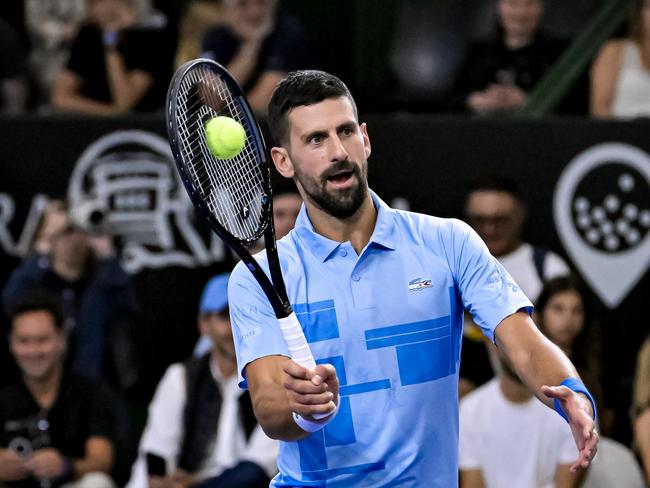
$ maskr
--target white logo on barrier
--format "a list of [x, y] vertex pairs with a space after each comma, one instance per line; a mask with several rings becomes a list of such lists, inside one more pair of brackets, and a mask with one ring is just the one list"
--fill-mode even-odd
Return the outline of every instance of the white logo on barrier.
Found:
[[[209, 250], [189, 220], [194, 210], [178, 176], [168, 142], [156, 134], [135, 130], [110, 133], [93, 142], [83, 153], [77, 162], [70, 179], [68, 193], [69, 206], [75, 211], [75, 219], [88, 227], [95, 225], [106, 226], [110, 232], [124, 243], [122, 264], [128, 272], [136, 272], [145, 267], [155, 268], [176, 265], [188, 267], [207, 264], [224, 258], [224, 244], [211, 233], [211, 245]], [[185, 240], [185, 246], [179, 245], [175, 235]]]
[[577, 155], [567, 166], [559, 178], [554, 197], [554, 218], [559, 235], [568, 253], [585, 278], [608, 307], [616, 308], [644, 274], [650, 262], [650, 156], [638, 148], [627, 144], [615, 143], [604, 143], [592, 147]]

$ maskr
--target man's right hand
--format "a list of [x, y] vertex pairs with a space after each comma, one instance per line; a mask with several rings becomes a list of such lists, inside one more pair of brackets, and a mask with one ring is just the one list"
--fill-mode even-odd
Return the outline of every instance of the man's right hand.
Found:
[[8, 449], [0, 449], [0, 481], [15, 481], [27, 479], [29, 477], [30, 473], [23, 460], [15, 451]]
[[284, 386], [287, 391], [292, 411], [307, 419], [314, 419], [313, 414], [328, 414], [336, 408], [339, 394], [339, 383], [335, 368], [329, 364], [318, 365], [313, 371], [301, 366], [292, 360], [284, 362], [283, 370], [288, 376]]

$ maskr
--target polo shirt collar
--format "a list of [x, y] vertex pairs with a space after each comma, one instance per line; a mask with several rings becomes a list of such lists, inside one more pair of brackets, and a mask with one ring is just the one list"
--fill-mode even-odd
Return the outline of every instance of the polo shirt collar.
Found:
[[[294, 230], [298, 237], [316, 258], [324, 262], [343, 244], [327, 238], [319, 234], [315, 231], [307, 213], [306, 206], [303, 204], [297, 219]], [[392, 209], [384, 202], [371, 190], [369, 191], [377, 212], [377, 219], [374, 230], [369, 242], [368, 247], [374, 245], [391, 250], [395, 250], [395, 210]]]

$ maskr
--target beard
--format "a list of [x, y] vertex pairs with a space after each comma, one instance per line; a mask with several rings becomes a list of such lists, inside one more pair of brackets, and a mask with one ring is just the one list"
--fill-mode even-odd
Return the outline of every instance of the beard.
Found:
[[[296, 168], [295, 173], [296, 178], [309, 198], [318, 208], [332, 216], [341, 219], [348, 218], [355, 214], [362, 204], [367, 196], [368, 189], [367, 180], [367, 160], [359, 166], [347, 160], [336, 163], [323, 172], [319, 178], [306, 175]], [[342, 171], [350, 171], [357, 180], [357, 184], [347, 189], [327, 192], [327, 179]]]

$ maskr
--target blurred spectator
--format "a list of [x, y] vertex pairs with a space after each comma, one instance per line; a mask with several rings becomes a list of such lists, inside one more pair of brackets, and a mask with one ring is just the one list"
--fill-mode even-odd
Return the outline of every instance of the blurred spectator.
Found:
[[64, 486], [70, 488], [95, 487], [114, 487], [108, 474], [111, 468], [114, 452], [112, 433], [114, 414], [111, 408], [113, 401], [105, 386], [68, 371], [63, 366], [66, 343], [62, 312], [57, 299], [41, 293], [34, 293], [15, 303], [9, 312], [11, 323], [9, 336], [11, 352], [20, 370], [22, 378], [19, 382], [0, 390], [0, 478], [2, 486], [15, 487], [37, 487]]
[[294, 227], [302, 205], [302, 200], [300, 196], [297, 192], [290, 192], [286, 192], [275, 194], [273, 198], [273, 216], [276, 239], [280, 239], [287, 235]]
[[579, 474], [570, 472], [569, 468], [576, 458], [575, 446], [569, 426], [558, 414], [538, 401], [520, 379], [504, 358], [500, 355], [502, 374], [464, 397], [460, 404], [459, 462], [461, 488], [508, 487], [564, 488], [577, 486]]
[[180, 32], [178, 46], [176, 53], [175, 65], [179, 66], [185, 62], [201, 56], [203, 40], [207, 31], [223, 21], [222, 6], [222, 0], [192, 0], [187, 6], [180, 22]]
[[70, 334], [69, 341], [68, 361], [75, 372], [94, 378], [104, 377], [110, 384], [118, 389], [128, 388], [135, 383], [137, 372], [131, 354], [130, 323], [136, 312], [135, 294], [129, 278], [112, 255], [110, 237], [91, 235], [76, 225], [69, 216], [61, 201], [53, 203], [46, 211], [34, 247], [34, 252], [26, 258], [10, 276], [3, 289], [3, 300], [5, 308], [9, 308], [36, 287], [46, 289], [60, 297], [64, 308], [66, 332]]
[[26, 105], [28, 90], [26, 76], [25, 49], [20, 43], [16, 32], [9, 24], [0, 19], [0, 108], [3, 112], [10, 113], [17, 113], [21, 112], [25, 109]]
[[577, 279], [571, 276], [558, 276], [546, 282], [537, 300], [534, 318], [541, 331], [553, 342], [560, 347], [573, 363], [586, 386], [595, 397], [602, 423], [604, 413], [601, 382], [601, 351], [602, 347], [598, 325], [593, 320], [591, 308], [587, 302], [587, 294], [583, 285], [579, 283]]
[[191, 486], [241, 488], [267, 487], [276, 470], [275, 463], [279, 445], [265, 435], [255, 418], [249, 393], [239, 388], [237, 382], [237, 367], [227, 300], [228, 274], [224, 273], [213, 278], [206, 284], [199, 306], [198, 325], [201, 333], [210, 337], [214, 345], [208, 354], [170, 366], [159, 384], [149, 409], [148, 421], [140, 442], [139, 456], [133, 467], [129, 488], [187, 487]]
[[52, 92], [51, 103], [56, 110], [62, 111], [109, 115], [125, 113], [129, 111], [152, 111], [162, 108], [172, 69], [174, 46], [159, 20], [139, 13], [136, 0], [87, 0], [88, 22], [82, 26], [73, 41], [69, 61], [56, 78]]
[[522, 230], [526, 215], [526, 208], [521, 191], [513, 180], [493, 175], [486, 175], [473, 180], [464, 208], [467, 220], [485, 242], [490, 252], [506, 269], [534, 304], [541, 290], [543, 282], [553, 277], [569, 274], [569, 267], [558, 255], [549, 250], [522, 241]]
[[[569, 274], [569, 268], [561, 258], [549, 250], [522, 241], [522, 230], [526, 215], [526, 209], [520, 189], [514, 181], [494, 175], [485, 175], [477, 178], [472, 182], [465, 204], [465, 214], [468, 222], [485, 242], [489, 250], [507, 270], [531, 301], [535, 303], [544, 282], [552, 277]], [[461, 364], [459, 386], [459, 395], [463, 394], [488, 380], [494, 371], [498, 372], [500, 367], [494, 346], [486, 341], [482, 333], [466, 313], [461, 356]]]
[[277, 15], [277, 0], [223, 0], [223, 24], [208, 31], [203, 42], [203, 50], [205, 55], [226, 66], [242, 87], [253, 110], [259, 113], [265, 113], [272, 92], [278, 82], [290, 71], [309, 67], [309, 49], [305, 32], [299, 23], [292, 18]]
[[72, 42], [77, 33], [79, 26], [86, 16], [86, 0], [50, 0], [45, 2], [41, 0], [25, 0], [25, 21], [30, 42], [30, 50], [29, 61], [31, 74], [35, 84], [36, 92], [35, 96], [37, 105], [46, 104], [49, 100], [51, 89], [55, 79], [67, 60]]
[[634, 8], [630, 21], [631, 29], [627, 38], [608, 41], [603, 47], [593, 65], [591, 76], [591, 114], [598, 117], [613, 117], [628, 118], [644, 116], [650, 116], [650, 0], [634, 0]]
[[479, 114], [492, 114], [516, 111], [524, 106], [528, 93], [561, 55], [568, 43], [541, 31], [540, 26], [544, 10], [544, 0], [497, 0], [499, 24], [494, 38], [471, 43], [467, 52], [466, 59], [457, 76], [455, 86], [457, 96], [453, 97], [453, 109], [466, 110]]
[[650, 334], [644, 342], [638, 353], [636, 371], [634, 381], [633, 414], [633, 424], [635, 440], [645, 472], [646, 481], [650, 486]]

